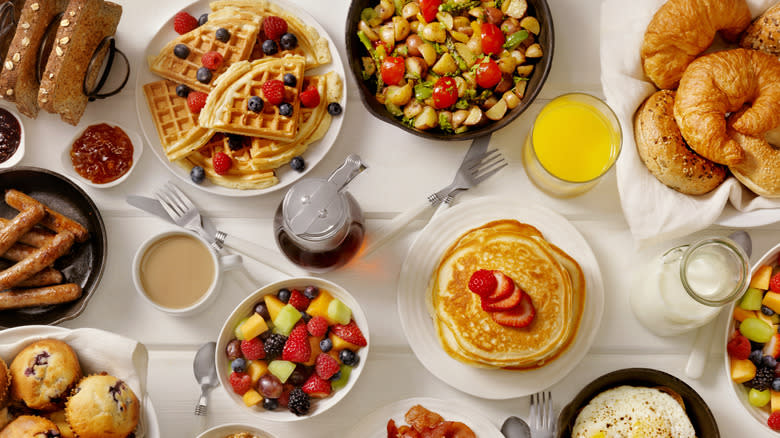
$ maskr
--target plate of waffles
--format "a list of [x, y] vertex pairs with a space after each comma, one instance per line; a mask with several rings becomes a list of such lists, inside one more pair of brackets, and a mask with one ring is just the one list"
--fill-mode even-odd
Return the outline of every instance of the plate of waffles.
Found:
[[453, 387], [474, 396], [490, 399], [505, 399], [525, 396], [546, 389], [563, 378], [576, 367], [590, 348], [598, 330], [604, 305], [604, 287], [598, 263], [588, 243], [572, 224], [556, 213], [543, 207], [497, 197], [488, 197], [470, 200], [445, 211], [434, 218], [423, 230], [410, 249], [402, 267], [398, 288], [398, 308], [403, 329], [413, 351], [421, 362], [432, 374]]
[[333, 41], [322, 27], [304, 10], [284, 1], [252, 0], [198, 0], [164, 23], [148, 44], [144, 54], [148, 62], [137, 77], [136, 104], [141, 129], [153, 152], [172, 173], [193, 186], [218, 195], [238, 197], [255, 196], [278, 190], [296, 181], [317, 165], [334, 144], [342, 124], [346, 99], [343, 64]]

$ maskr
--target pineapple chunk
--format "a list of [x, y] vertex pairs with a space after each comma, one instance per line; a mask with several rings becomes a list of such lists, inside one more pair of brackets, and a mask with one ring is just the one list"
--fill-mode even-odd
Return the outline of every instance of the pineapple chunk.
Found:
[[763, 290], [768, 290], [771, 277], [772, 273], [772, 267], [767, 265], [761, 267], [756, 271], [751, 280], [749, 287], [755, 288]]
[[270, 316], [270, 321], [274, 321], [280, 310], [286, 305], [281, 301], [274, 295], [269, 294], [264, 296], [264, 300]]
[[251, 389], [245, 393], [242, 398], [246, 406], [255, 406], [263, 401], [263, 396], [253, 389]]
[[764, 305], [768, 307], [777, 313], [780, 312], [780, 293], [768, 291], [764, 296], [762, 301], [762, 305]]
[[757, 312], [747, 310], [743, 309], [742, 308], [737, 306], [735, 308], [733, 316], [735, 320], [739, 321], [743, 321], [748, 318], [755, 317], [756, 317]]
[[772, 412], [780, 411], [780, 392], [772, 391], [771, 392], [771, 397], [770, 401], [771, 411]]
[[268, 326], [262, 316], [256, 313], [255, 313], [241, 325], [241, 330], [242, 334], [245, 340], [249, 340], [254, 338], [264, 332], [268, 330]]
[[314, 299], [310, 303], [305, 312], [313, 317], [318, 316], [328, 319], [328, 309], [329, 305], [333, 298], [329, 293], [321, 289], [319, 295]]
[[748, 359], [744, 360], [731, 360], [731, 379], [736, 383], [740, 384], [748, 381], [754, 378], [756, 374], [756, 367], [753, 362]]
[[249, 360], [247, 367], [247, 372], [251, 379], [253, 385], [264, 375], [268, 373], [267, 368], [268, 370], [267, 363], [263, 360]]
[[354, 351], [360, 350], [360, 347], [345, 340], [331, 333], [330, 338], [333, 344], [333, 350], [338, 352], [342, 350], [347, 349]]

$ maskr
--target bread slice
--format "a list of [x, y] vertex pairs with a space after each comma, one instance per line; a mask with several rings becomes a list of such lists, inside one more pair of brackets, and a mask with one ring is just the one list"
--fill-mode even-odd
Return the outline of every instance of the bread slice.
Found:
[[15, 102], [20, 113], [32, 118], [36, 118], [39, 110], [37, 103], [39, 84], [37, 77], [38, 57], [40, 46], [45, 38], [46, 31], [53, 19], [65, 10], [69, 0], [27, 0], [23, 7], [17, 28], [12, 40], [0, 74], [0, 96], [8, 101]]
[[[38, 93], [38, 105], [48, 112], [60, 114], [62, 120], [73, 125], [77, 125], [85, 109], [89, 97], [83, 93], [83, 81], [94, 52], [104, 38], [115, 34], [122, 12], [122, 6], [111, 2], [100, 0], [70, 0], [58, 28], [52, 52], [47, 62]], [[88, 78], [88, 86], [93, 85], [98, 73], [95, 68], [92, 77]], [[95, 61], [99, 66], [107, 52], [105, 49]]]

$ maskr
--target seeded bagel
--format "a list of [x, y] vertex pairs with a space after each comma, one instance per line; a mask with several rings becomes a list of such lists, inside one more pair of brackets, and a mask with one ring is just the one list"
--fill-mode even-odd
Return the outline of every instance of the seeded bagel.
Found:
[[758, 50], [780, 57], [780, 2], [768, 9], [751, 24], [745, 32], [740, 43], [740, 47]]
[[727, 168], [704, 158], [697, 154], [688, 147], [675, 121], [673, 112], [675, 92], [670, 90], [661, 90], [650, 96], [640, 107], [635, 116], [634, 130], [637, 149], [640, 157], [650, 172], [662, 183], [684, 194], [697, 195], [708, 193], [722, 183], [727, 175]]

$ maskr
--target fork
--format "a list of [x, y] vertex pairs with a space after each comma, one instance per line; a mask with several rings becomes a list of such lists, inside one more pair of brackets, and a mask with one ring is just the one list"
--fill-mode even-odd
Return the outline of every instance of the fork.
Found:
[[529, 424], [533, 438], [552, 438], [554, 430], [553, 403], [550, 390], [545, 392], [541, 392], [531, 395], [530, 404]]

